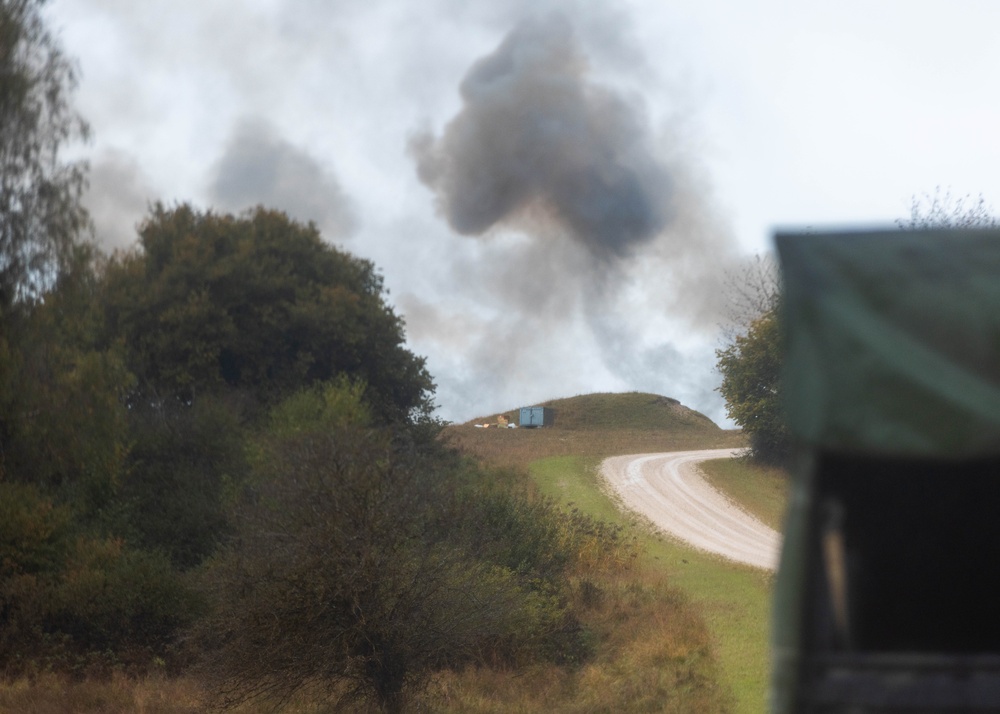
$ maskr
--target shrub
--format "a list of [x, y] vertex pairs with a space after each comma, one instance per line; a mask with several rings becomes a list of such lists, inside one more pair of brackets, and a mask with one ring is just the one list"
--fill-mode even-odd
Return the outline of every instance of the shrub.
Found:
[[196, 594], [181, 581], [164, 556], [127, 548], [121, 540], [75, 534], [68, 507], [56, 506], [34, 487], [0, 482], [0, 668], [13, 673], [30, 667], [47, 666], [54, 669], [75, 670], [94, 662], [143, 665], [168, 652], [180, 627], [190, 624], [200, 609]]
[[251, 460], [256, 471], [233, 508], [234, 536], [204, 572], [203, 587], [215, 606], [213, 614], [196, 629], [196, 639], [205, 649], [205, 671], [224, 705], [259, 698], [283, 701], [304, 687], [325, 683], [330, 696], [368, 698], [389, 711], [401, 707], [406, 691], [417, 690], [436, 669], [479, 663], [512, 664], [536, 658], [583, 657], [579, 624], [567, 611], [557, 580], [572, 556], [564, 550], [560, 522], [546, 520], [555, 512], [547, 502], [532, 502], [475, 488], [467, 466], [450, 454], [400, 430], [370, 428], [360, 388], [344, 381], [294, 395], [272, 411], [267, 430], [256, 439]]
[[18, 575], [43, 573], [55, 571], [65, 558], [66, 539], [71, 523], [71, 515], [68, 507], [55, 505], [35, 486], [24, 484], [0, 482], [0, 578], [4, 579]]
[[129, 652], [139, 665], [166, 652], [173, 643], [175, 632], [190, 624], [202, 608], [195, 591], [185, 586], [164, 555], [128, 549], [120, 540], [79, 538], [74, 545], [64, 570], [52, 589], [50, 609], [44, 625], [47, 631], [67, 635], [78, 649], [115, 652], [124, 660]]

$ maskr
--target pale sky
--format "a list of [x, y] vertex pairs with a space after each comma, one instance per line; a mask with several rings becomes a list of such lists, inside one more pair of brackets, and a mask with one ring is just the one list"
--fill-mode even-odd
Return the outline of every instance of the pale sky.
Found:
[[384, 275], [389, 299], [406, 321], [409, 347], [428, 358], [442, 418], [459, 421], [548, 399], [598, 391], [649, 391], [670, 396], [726, 425], [714, 366], [726, 274], [748, 256], [767, 251], [775, 226], [886, 225], [908, 216], [912, 197], [942, 189], [1000, 203], [1000, 104], [994, 85], [1000, 69], [1000, 4], [992, 0], [940, 2], [910, 0], [824, 3], [720, 0], [607, 0], [495, 2], [356, 0], [53, 0], [45, 11], [82, 74], [76, 105], [93, 127], [93, 140], [79, 151], [91, 161], [91, 207], [101, 242], [110, 247], [128, 245], [150, 201], [189, 202], [201, 208], [236, 212], [260, 203], [317, 223], [329, 242], [375, 262]]

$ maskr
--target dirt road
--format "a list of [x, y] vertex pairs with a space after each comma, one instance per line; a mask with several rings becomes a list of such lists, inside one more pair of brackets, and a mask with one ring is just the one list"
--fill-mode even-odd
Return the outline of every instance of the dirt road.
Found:
[[602, 474], [620, 496], [627, 507], [650, 519], [657, 527], [699, 549], [719, 554], [729, 559], [767, 570], [776, 569], [781, 539], [778, 533], [741, 509], [725, 496], [705, 482], [697, 465], [701, 461], [735, 456], [737, 449], [710, 450], [630, 455], [607, 458], [601, 465]]

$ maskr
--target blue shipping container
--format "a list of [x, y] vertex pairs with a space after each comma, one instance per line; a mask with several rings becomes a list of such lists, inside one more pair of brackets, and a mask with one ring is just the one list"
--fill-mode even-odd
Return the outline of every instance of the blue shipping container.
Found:
[[519, 425], [522, 427], [540, 427], [551, 423], [551, 411], [543, 407], [536, 406], [534, 407], [522, 407], [520, 410], [520, 420]]

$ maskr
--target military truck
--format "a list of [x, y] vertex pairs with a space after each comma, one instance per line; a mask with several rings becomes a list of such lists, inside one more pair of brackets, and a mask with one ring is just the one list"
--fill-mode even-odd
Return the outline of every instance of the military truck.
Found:
[[796, 442], [792, 491], [774, 600], [771, 708], [775, 714], [835, 712], [868, 713], [1000, 711], [1000, 231], [900, 231], [809, 234], [780, 233], [775, 239], [783, 274], [782, 326], [785, 346], [783, 392], [789, 424]]

